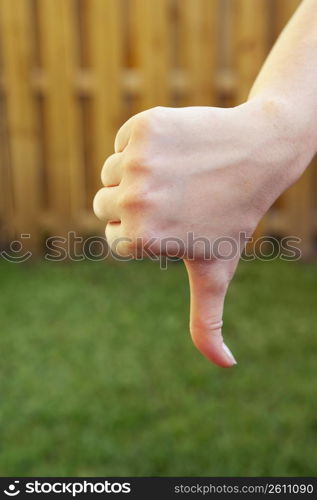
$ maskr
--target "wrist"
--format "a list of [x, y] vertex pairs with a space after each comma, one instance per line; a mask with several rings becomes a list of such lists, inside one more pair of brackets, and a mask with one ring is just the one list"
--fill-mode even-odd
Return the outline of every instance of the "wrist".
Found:
[[272, 147], [275, 147], [290, 155], [288, 163], [289, 167], [288, 172], [291, 177], [294, 176], [296, 180], [303, 172], [307, 167], [317, 151], [317, 138], [316, 127], [312, 121], [310, 113], [303, 112], [302, 106], [297, 106], [292, 102], [278, 95], [253, 96], [247, 103], [250, 107], [258, 112], [268, 133], [271, 138]]

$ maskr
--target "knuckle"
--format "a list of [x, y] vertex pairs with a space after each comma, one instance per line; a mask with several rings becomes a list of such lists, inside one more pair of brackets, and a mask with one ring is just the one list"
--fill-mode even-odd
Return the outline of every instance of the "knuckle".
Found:
[[221, 330], [222, 321], [214, 321], [206, 319], [196, 319], [190, 323], [190, 329], [192, 340], [194, 344], [197, 349], [204, 353], [206, 350], [206, 348], [210, 348], [211, 344], [220, 344], [223, 342], [222, 329]]
[[195, 339], [200, 339], [202, 334], [206, 332], [211, 333], [216, 337], [222, 338], [222, 320], [210, 317], [202, 318], [203, 317], [196, 318], [190, 322], [190, 329]]
[[150, 205], [150, 201], [146, 193], [136, 188], [134, 188], [127, 191], [120, 196], [118, 203], [121, 209], [131, 210], [144, 209]]
[[155, 130], [156, 123], [160, 121], [164, 116], [164, 107], [159, 106], [148, 109], [140, 114], [134, 125], [134, 133], [140, 136], [148, 136], [151, 132]]
[[139, 154], [130, 154], [126, 159], [124, 163], [124, 168], [127, 172], [134, 173], [145, 173], [149, 170], [148, 169], [147, 163], [143, 154], [137, 153]]
[[150, 130], [151, 126], [151, 116], [149, 112], [149, 110], [147, 110], [140, 114], [135, 122], [133, 126], [133, 134], [135, 137], [147, 135]]
[[149, 109], [148, 112], [150, 117], [159, 118], [163, 115], [164, 111], [164, 107], [162, 106], [156, 106], [154, 107]]
[[119, 207], [122, 209], [129, 209], [134, 208], [136, 201], [136, 199], [134, 193], [128, 192], [129, 193], [126, 192], [120, 196], [118, 202]]

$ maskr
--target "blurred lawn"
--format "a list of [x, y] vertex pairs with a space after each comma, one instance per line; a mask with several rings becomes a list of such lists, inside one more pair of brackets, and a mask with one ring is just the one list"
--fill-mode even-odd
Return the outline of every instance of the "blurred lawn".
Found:
[[317, 349], [316, 266], [278, 262], [246, 263], [241, 266], [229, 293], [225, 316], [225, 338], [240, 363], [234, 369], [224, 370], [209, 364], [193, 347], [188, 334], [188, 289], [183, 264], [172, 264], [168, 271], [162, 271], [153, 263], [86, 263], [17, 265], [2, 262], [0, 266], [1, 431], [0, 475], [93, 476], [130, 475], [315, 475], [317, 464], [317, 390], [316, 363]]

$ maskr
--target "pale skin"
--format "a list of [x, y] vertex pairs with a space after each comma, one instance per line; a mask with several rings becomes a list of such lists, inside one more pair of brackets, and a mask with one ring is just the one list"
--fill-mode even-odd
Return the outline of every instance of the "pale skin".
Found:
[[[194, 344], [209, 360], [222, 367], [229, 367], [237, 363], [222, 338], [222, 319], [225, 296], [238, 264], [242, 248], [230, 259], [224, 259], [217, 253], [206, 259], [202, 246], [188, 244], [188, 233], [207, 239], [211, 245], [221, 238], [239, 243], [241, 233], [250, 237], [260, 220], [279, 195], [299, 178], [317, 151], [317, 0], [304, 0], [297, 12], [280, 37], [264, 65], [251, 91], [247, 102], [234, 108], [225, 109], [208, 107], [169, 108], [157, 107], [131, 117], [120, 129], [115, 140], [115, 152], [105, 162], [101, 174], [103, 186], [94, 199], [94, 209], [97, 216], [106, 223], [106, 239], [117, 254], [124, 256], [139, 254], [150, 240], [152, 253], [178, 255], [183, 258], [189, 277], [191, 302], [190, 313], [190, 331]], [[184, 243], [182, 250], [174, 242], [176, 238]]]

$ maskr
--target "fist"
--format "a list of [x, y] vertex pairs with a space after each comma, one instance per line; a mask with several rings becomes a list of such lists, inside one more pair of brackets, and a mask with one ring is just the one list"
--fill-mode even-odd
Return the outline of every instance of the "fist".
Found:
[[255, 101], [230, 109], [200, 107], [178, 108], [153, 108], [131, 118], [120, 128], [115, 141], [115, 153], [106, 160], [101, 173], [103, 187], [94, 198], [94, 212], [106, 225], [106, 237], [111, 249], [122, 257], [163, 254], [183, 258], [188, 272], [191, 292], [191, 311], [190, 330], [195, 345], [210, 360], [224, 367], [235, 365], [235, 360], [222, 339], [222, 318], [225, 295], [234, 273], [247, 237], [251, 235], [259, 220], [279, 194], [292, 182], [291, 172], [296, 171], [297, 156], [288, 145], [278, 106]]

